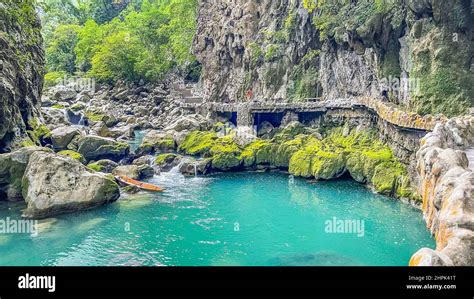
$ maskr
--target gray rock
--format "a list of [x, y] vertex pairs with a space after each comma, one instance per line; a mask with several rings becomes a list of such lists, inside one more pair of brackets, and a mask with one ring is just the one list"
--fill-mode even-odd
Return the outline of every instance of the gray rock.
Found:
[[30, 218], [46, 218], [54, 215], [79, 211], [93, 208], [116, 201], [120, 195], [118, 186], [113, 179], [103, 174], [89, 171], [87, 168], [77, 161], [71, 158], [51, 153], [35, 152], [31, 156], [23, 178], [22, 190], [27, 206], [23, 216]]
[[260, 124], [257, 134], [258, 136], [263, 138], [267, 137], [271, 137], [272, 134], [274, 129], [275, 129], [273, 125], [269, 122], [267, 121], [265, 121]]
[[179, 166], [179, 172], [186, 176], [205, 175], [209, 173], [211, 169], [211, 159], [195, 160], [191, 160], [187, 159], [189, 160], [182, 161]]
[[74, 89], [64, 86], [59, 86], [61, 85], [54, 87], [54, 96], [53, 96], [56, 101], [64, 101], [69, 102], [75, 99], [77, 95], [77, 93]]
[[156, 161], [158, 166], [162, 172], [167, 172], [179, 165], [179, 164], [183, 158], [182, 156], [174, 154], [165, 154], [157, 157]]
[[112, 139], [89, 135], [80, 139], [78, 143], [78, 152], [83, 155], [85, 159], [89, 161], [94, 160], [109, 159], [114, 161], [118, 161], [122, 159], [128, 155], [130, 151], [130, 147], [128, 144], [122, 143], [117, 142]]
[[67, 149], [70, 142], [72, 141], [74, 137], [81, 134], [81, 130], [77, 127], [69, 126], [62, 126], [51, 131], [51, 138], [54, 150], [62, 150]]
[[113, 175], [120, 176], [124, 176], [133, 179], [138, 180], [145, 179], [151, 177], [153, 177], [155, 172], [153, 168], [151, 166], [147, 165], [127, 165], [125, 166], [119, 166], [112, 171]]
[[0, 200], [16, 201], [20, 201], [23, 199], [21, 191], [22, 185], [22, 178], [29, 162], [30, 157], [33, 153], [38, 151], [45, 152], [52, 152], [50, 149], [41, 147], [25, 147], [11, 153], [4, 154], [0, 154]]
[[202, 122], [198, 121], [196, 118], [189, 116], [183, 116], [176, 120], [170, 125], [165, 128], [164, 131], [172, 131], [176, 132], [187, 131], [191, 131], [202, 130], [202, 125], [201, 127]]
[[92, 163], [87, 166], [90, 167], [97, 168], [98, 171], [106, 173], [112, 173], [115, 168], [119, 166], [118, 163], [115, 162], [111, 160], [105, 159]]

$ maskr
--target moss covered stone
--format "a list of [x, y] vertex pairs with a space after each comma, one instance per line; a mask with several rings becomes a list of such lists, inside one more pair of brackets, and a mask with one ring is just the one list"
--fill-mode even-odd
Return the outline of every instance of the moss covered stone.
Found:
[[28, 122], [28, 126], [29, 128], [26, 132], [31, 141], [31, 143], [26, 140], [24, 140], [23, 144], [22, 142], [23, 146], [42, 145], [46, 144], [49, 139], [50, 139], [51, 135], [51, 131], [44, 124], [40, 123], [38, 119], [34, 118]]
[[87, 163], [86, 162], [85, 158], [79, 153], [71, 150], [66, 150], [58, 152], [59, 155], [67, 156], [80, 162], [83, 164]]
[[116, 142], [115, 140], [96, 136], [89, 135], [82, 138], [78, 141], [78, 152], [85, 157], [87, 161], [95, 160], [108, 159], [115, 161], [119, 161], [129, 154], [130, 150], [130, 146], [126, 143]]
[[247, 146], [242, 152], [240, 156], [242, 160], [245, 167], [250, 167], [255, 166], [259, 164], [266, 163], [270, 162], [271, 158], [271, 154], [270, 153], [272, 145], [271, 141], [265, 140], [256, 140]]
[[218, 138], [216, 132], [194, 131], [187, 136], [183, 142], [179, 147], [179, 151], [183, 152], [189, 155], [197, 155], [205, 157], [209, 157], [211, 148], [215, 145], [215, 143]]
[[[374, 131], [352, 131], [342, 128], [337, 128], [326, 132], [326, 137], [322, 138], [319, 134], [306, 135], [309, 131], [302, 126], [296, 124], [283, 129], [270, 140], [257, 139], [243, 148], [236, 143], [233, 135], [219, 138], [214, 132], [204, 132], [198, 131], [190, 133], [179, 149], [187, 154], [209, 157], [212, 161], [212, 169], [220, 171], [227, 171], [242, 168], [254, 168], [258, 166], [270, 166], [284, 169], [288, 168], [289, 172], [295, 176], [328, 180], [336, 178], [347, 172], [357, 181], [372, 186], [377, 192], [391, 196], [415, 199], [417, 195], [410, 186], [410, 181], [406, 169], [394, 156], [390, 148], [379, 141]], [[174, 154], [157, 156], [157, 164], [173, 158]]]
[[86, 113], [86, 117], [91, 121], [96, 122], [103, 121], [105, 117], [105, 115], [101, 113], [98, 113], [89, 111], [87, 112]]
[[239, 167], [242, 161], [241, 156], [241, 150], [239, 146], [235, 142], [232, 136], [227, 136], [225, 137], [219, 138], [214, 141], [214, 145], [210, 148], [209, 152], [212, 157], [212, 168], [218, 170], [224, 171]]
[[156, 157], [155, 162], [155, 164], [160, 165], [160, 164], [172, 162], [178, 155], [171, 153], [167, 153], [169, 154], [162, 154]]
[[105, 167], [101, 165], [100, 165], [97, 163], [90, 163], [92, 164], [88, 164], [87, 167], [92, 170], [98, 172], [103, 172], [103, 171]]

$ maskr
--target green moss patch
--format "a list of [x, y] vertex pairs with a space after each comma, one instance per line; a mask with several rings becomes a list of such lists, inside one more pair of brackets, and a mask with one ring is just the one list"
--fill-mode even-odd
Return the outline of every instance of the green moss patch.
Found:
[[80, 162], [83, 164], [87, 163], [83, 156], [79, 153], [71, 150], [65, 150], [63, 151], [58, 152], [59, 155], [67, 156]]

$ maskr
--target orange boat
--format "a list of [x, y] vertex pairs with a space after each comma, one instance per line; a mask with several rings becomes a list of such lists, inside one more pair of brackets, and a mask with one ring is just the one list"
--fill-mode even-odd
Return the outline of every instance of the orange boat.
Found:
[[124, 185], [130, 186], [134, 186], [142, 190], [156, 192], [163, 192], [165, 189], [151, 184], [142, 182], [123, 176], [115, 176], [115, 179], [120, 183]]

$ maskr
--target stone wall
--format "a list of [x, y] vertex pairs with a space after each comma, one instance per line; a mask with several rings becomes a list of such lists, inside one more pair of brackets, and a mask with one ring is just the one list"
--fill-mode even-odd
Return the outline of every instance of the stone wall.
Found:
[[10, 151], [15, 144], [28, 137], [26, 131], [32, 129], [30, 122], [39, 116], [39, 106], [43, 81], [44, 53], [42, 47], [42, 39], [40, 31], [41, 25], [34, 8], [33, 1], [19, 1], [7, 0], [0, 3], [0, 152]]
[[412, 256], [410, 265], [417, 266], [425, 266], [474, 265], [474, 173], [468, 168], [469, 164], [466, 154], [463, 150], [474, 146], [474, 115], [460, 118], [454, 118], [443, 124], [438, 124], [432, 133], [430, 133], [422, 140], [421, 147], [417, 154], [418, 164], [417, 169], [420, 177], [419, 190], [423, 200], [422, 206], [424, 217], [428, 227], [435, 236], [437, 245], [436, 250], [423, 248]]

